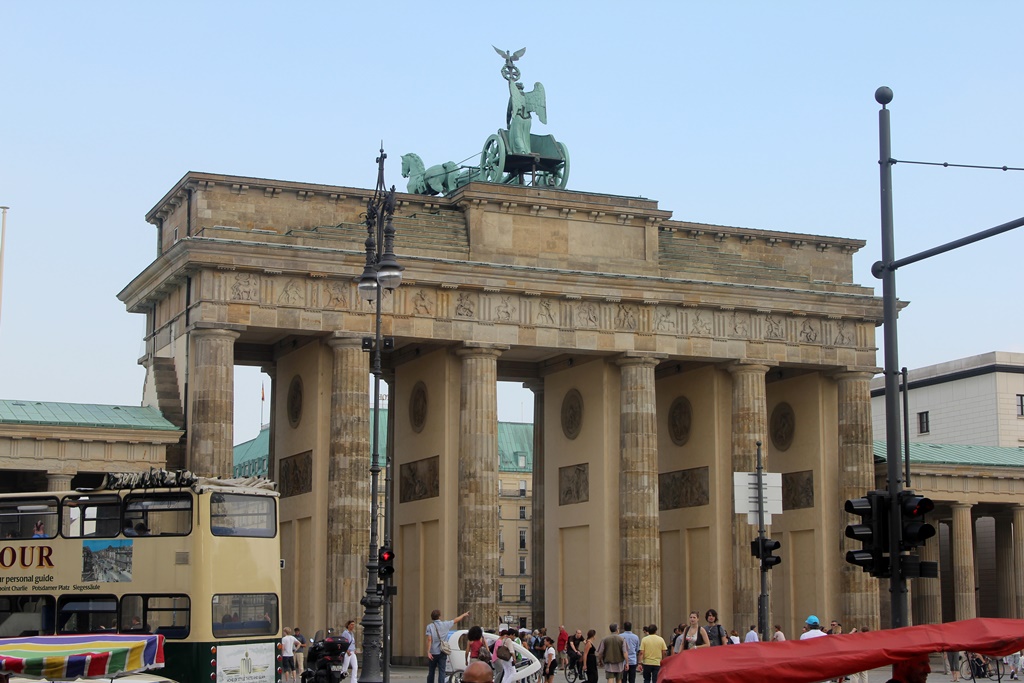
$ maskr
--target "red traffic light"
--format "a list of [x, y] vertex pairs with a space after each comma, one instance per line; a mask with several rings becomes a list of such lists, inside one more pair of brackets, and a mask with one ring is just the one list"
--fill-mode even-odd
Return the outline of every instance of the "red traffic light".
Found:
[[389, 549], [383, 549], [380, 553], [379, 559], [383, 562], [390, 562], [394, 560], [394, 553]]

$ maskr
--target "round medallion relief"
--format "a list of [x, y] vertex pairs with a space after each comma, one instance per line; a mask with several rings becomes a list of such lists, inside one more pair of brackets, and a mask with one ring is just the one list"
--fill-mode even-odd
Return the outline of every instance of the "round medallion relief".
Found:
[[791, 406], [784, 402], [777, 405], [773, 411], [770, 420], [770, 425], [769, 429], [773, 446], [780, 451], [786, 451], [792, 444], [795, 428], [795, 414]]
[[575, 439], [580, 433], [582, 427], [583, 417], [583, 400], [579, 391], [575, 388], [567, 392], [563, 400], [561, 410], [561, 424], [564, 435], [571, 440]]
[[290, 382], [287, 395], [286, 406], [286, 410], [289, 423], [292, 428], [297, 428], [301, 420], [302, 413], [303, 393], [303, 385], [300, 375], [295, 375]]
[[679, 396], [673, 402], [670, 407], [668, 414], [668, 432], [674, 444], [678, 446], [682, 446], [686, 444], [689, 438], [692, 424], [692, 406], [688, 399], [683, 396]]
[[426, 419], [428, 406], [427, 393], [425, 385], [421, 380], [414, 385], [410, 396], [409, 407], [409, 417], [411, 426], [414, 432], [419, 433], [424, 427]]

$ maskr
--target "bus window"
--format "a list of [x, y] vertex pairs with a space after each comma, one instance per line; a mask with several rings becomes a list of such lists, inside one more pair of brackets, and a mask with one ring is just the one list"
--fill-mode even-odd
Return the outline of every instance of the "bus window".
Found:
[[216, 536], [264, 537], [269, 538], [276, 536], [277, 530], [275, 499], [267, 496], [221, 493], [212, 493], [210, 500], [211, 531]]
[[51, 635], [53, 631], [53, 621], [55, 600], [52, 596], [44, 595], [19, 595], [0, 598], [0, 638], [15, 637], [24, 637], [40, 635]]
[[62, 512], [62, 528], [64, 536], [71, 538], [87, 537], [110, 538], [117, 536], [119, 531], [120, 511], [120, 498], [116, 495], [68, 496], [63, 499]]
[[278, 597], [274, 594], [252, 593], [254, 594], [215, 594], [212, 599], [213, 632], [215, 637], [221, 638], [241, 636], [276, 635], [278, 631]]
[[177, 536], [192, 533], [192, 497], [185, 493], [168, 493], [166, 494], [131, 494], [125, 497], [123, 522], [122, 526], [124, 535], [129, 536], [149, 535], [154, 536]]
[[0, 500], [0, 531], [5, 539], [54, 538], [58, 532], [57, 516], [58, 502], [54, 497], [37, 498], [19, 497]]
[[117, 619], [117, 598], [113, 595], [71, 595], [59, 597], [58, 604], [57, 618], [58, 634], [69, 634], [101, 632], [116, 629]]
[[180, 595], [145, 595], [127, 594], [122, 597], [120, 616], [120, 632], [152, 633], [161, 634], [170, 639], [183, 639], [188, 637], [190, 630], [190, 600], [188, 596]]

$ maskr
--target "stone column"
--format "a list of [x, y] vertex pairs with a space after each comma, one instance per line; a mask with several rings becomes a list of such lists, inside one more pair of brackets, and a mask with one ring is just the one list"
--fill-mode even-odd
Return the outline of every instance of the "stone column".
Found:
[[61, 473], [48, 473], [46, 474], [47, 484], [47, 491], [54, 492], [65, 492], [71, 490], [71, 483], [73, 475]]
[[327, 490], [327, 624], [343, 627], [345, 622], [362, 614], [360, 601], [366, 590], [371, 515], [370, 484], [370, 404], [368, 398], [368, 354], [362, 351], [361, 339], [336, 335], [327, 341], [333, 352], [333, 367], [331, 392], [330, 437]]
[[188, 422], [189, 449], [188, 456], [189, 469], [199, 476], [233, 476], [233, 410], [234, 342], [240, 336], [238, 331], [219, 328], [194, 328], [190, 334], [192, 346], [190, 361], [189, 385], [191, 409]]
[[[913, 624], [937, 624], [942, 623], [941, 596], [941, 579], [929, 579], [925, 578], [908, 581], [908, 588], [912, 586], [912, 594], [914, 609]], [[927, 541], [925, 545], [919, 548], [918, 553], [922, 562], [939, 562], [939, 536], [937, 532], [936, 535]], [[939, 524], [936, 520], [933, 524]]]
[[469, 611], [473, 616], [473, 623], [494, 624], [498, 622], [497, 585], [499, 572], [498, 523], [497, 509], [498, 499], [497, 398], [497, 359], [507, 347], [468, 344], [456, 352], [461, 359], [461, 397], [458, 469], [458, 576], [457, 585], [458, 613]]
[[[838, 454], [839, 494], [837, 504], [842, 511], [846, 500], [859, 498], [874, 487], [874, 467], [870, 388], [871, 372], [851, 371], [838, 373], [836, 377], [838, 393]], [[845, 622], [873, 630], [879, 630], [879, 582], [857, 567], [842, 561], [840, 565], [840, 581], [841, 613]], [[860, 544], [840, 535], [841, 555], [845, 558], [845, 551], [859, 548]], [[840, 518], [848, 524], [860, 522], [858, 517], [842, 512]], [[845, 530], [844, 524], [840, 529], [841, 535]]]
[[[1024, 505], [1016, 505], [1011, 508], [1014, 515], [1014, 566], [1019, 569], [1024, 566]], [[1015, 611], [1010, 615], [1014, 618], [1024, 618], [1024, 571], [1014, 571], [1014, 599]]]
[[955, 503], [951, 505], [952, 511], [952, 525], [951, 529], [952, 543], [952, 557], [955, 615], [957, 621], [976, 617], [975, 576], [973, 537], [973, 526], [971, 514], [972, 505]]
[[544, 497], [545, 493], [544, 444], [544, 380], [540, 379], [524, 383], [524, 387], [532, 391], [534, 399], [533, 431], [532, 484], [531, 543], [531, 589], [532, 603], [531, 624], [541, 625], [546, 624], [545, 612], [546, 608], [545, 601], [544, 569], [545, 553]]
[[277, 368], [276, 363], [266, 365], [261, 367], [261, 371], [269, 377], [270, 383], [270, 396], [268, 416], [268, 452], [267, 477], [274, 481], [279, 481], [276, 469], [276, 451], [275, 447], [276, 427], [275, 420], [276, 416], [277, 376]]
[[620, 621], [631, 620], [634, 624], [659, 623], [661, 610], [661, 566], [658, 497], [658, 459], [655, 378], [654, 371], [660, 359], [644, 354], [626, 353], [615, 360], [620, 369], [620, 453], [619, 486], [620, 577], [619, 581]]
[[[767, 434], [767, 410], [765, 376], [769, 369], [767, 365], [738, 362], [726, 366], [732, 376], [732, 472], [756, 472], [756, 443], [765, 441]], [[738, 625], [756, 624], [758, 599], [760, 592], [760, 577], [759, 562], [750, 554], [750, 542], [756, 533], [747, 521], [747, 515], [734, 515], [732, 528], [733, 546], [733, 588], [732, 623]], [[768, 459], [763, 457], [763, 467], [768, 470]]]
[[1015, 592], [1014, 557], [1012, 521], [1012, 513], [1008, 510], [1004, 510], [995, 515], [995, 528], [997, 589], [998, 617], [1005, 618], [1013, 618], [1016, 603]]

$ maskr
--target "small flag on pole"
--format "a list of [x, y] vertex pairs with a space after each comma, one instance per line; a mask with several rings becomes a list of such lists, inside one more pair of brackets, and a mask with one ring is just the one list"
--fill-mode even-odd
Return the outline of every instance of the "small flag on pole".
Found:
[[265, 401], [265, 385], [261, 383], [261, 402]]

